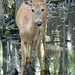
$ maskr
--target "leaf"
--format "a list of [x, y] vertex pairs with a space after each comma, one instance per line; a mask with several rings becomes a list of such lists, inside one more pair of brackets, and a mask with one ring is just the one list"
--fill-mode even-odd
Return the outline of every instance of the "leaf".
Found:
[[8, 6], [10, 9], [12, 8], [10, 3]]
[[5, 31], [4, 35], [7, 36], [10, 34], [10, 31]]
[[8, 14], [13, 17], [14, 15], [12, 11]]

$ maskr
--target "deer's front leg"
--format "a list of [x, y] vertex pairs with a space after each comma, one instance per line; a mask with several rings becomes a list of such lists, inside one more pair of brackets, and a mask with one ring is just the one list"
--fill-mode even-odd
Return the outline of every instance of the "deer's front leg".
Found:
[[43, 42], [44, 51], [45, 59], [47, 59], [47, 57], [45, 45], [45, 33], [42, 40]]
[[44, 75], [44, 73], [41, 60], [41, 34], [40, 32], [38, 39], [37, 44], [36, 48], [37, 46], [37, 55], [39, 60], [41, 71], [41, 75]]
[[31, 43], [30, 54], [29, 52], [29, 57], [27, 61], [28, 62], [30, 63], [31, 61], [31, 57], [33, 45], [33, 43]]
[[23, 75], [24, 69], [26, 62], [26, 56], [27, 44], [25, 43], [21, 40], [21, 52], [22, 56], [21, 67], [21, 75]]

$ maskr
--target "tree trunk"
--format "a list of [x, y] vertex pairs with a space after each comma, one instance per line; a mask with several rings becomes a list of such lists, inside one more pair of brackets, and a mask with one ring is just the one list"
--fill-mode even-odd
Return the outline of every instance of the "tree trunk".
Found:
[[7, 69], [7, 61], [6, 63], [7, 55], [7, 42], [2, 42], [3, 48], [3, 75], [6, 75]]
[[0, 26], [3, 25], [3, 13], [2, 4], [1, 0], [0, 1]]

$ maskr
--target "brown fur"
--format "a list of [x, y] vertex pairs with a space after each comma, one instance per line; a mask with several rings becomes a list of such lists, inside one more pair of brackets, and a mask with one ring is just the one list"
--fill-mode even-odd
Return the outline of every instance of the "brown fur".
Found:
[[[24, 3], [23, 2], [17, 13], [16, 20], [17, 26], [18, 26], [21, 39], [21, 47], [22, 59], [21, 66], [22, 64], [21, 69], [22, 67], [21, 71], [21, 75], [23, 75], [24, 69], [24, 67], [26, 63], [26, 57], [27, 43], [31, 45], [31, 49], [30, 50], [28, 62], [31, 62], [31, 57], [32, 51], [33, 43], [36, 43], [37, 40], [37, 47], [36, 45], [37, 49], [37, 55], [39, 60], [41, 71], [41, 75], [44, 75], [42, 64], [41, 59], [41, 50], [40, 52], [41, 48], [41, 39], [42, 39], [44, 48], [45, 58], [47, 58], [45, 46], [45, 34], [44, 32], [43, 35], [44, 34], [42, 38], [41, 34], [42, 30], [44, 30], [44, 31], [45, 32], [45, 28], [46, 23], [47, 19], [47, 5], [45, 5], [44, 10], [42, 17], [42, 21], [43, 25], [39, 27], [37, 26], [36, 25], [34, 21], [35, 20], [35, 16], [33, 15], [31, 10], [33, 9], [28, 5]], [[36, 3], [32, 4], [34, 5], [35, 12], [36, 10], [40, 11], [42, 6], [41, 3]], [[34, 2], [37, 0], [32, 0]], [[39, 0], [37, 1], [41, 1], [43, 0]]]

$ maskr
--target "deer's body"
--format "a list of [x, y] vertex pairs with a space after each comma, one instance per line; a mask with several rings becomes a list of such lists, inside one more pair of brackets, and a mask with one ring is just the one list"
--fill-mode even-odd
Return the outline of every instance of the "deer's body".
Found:
[[[43, 9], [43, 6], [40, 1], [41, 1], [43, 0], [38, 0], [40, 2], [36, 2], [37, 0], [31, 0], [34, 2], [33, 5], [34, 9], [32, 11], [32, 8], [28, 5], [24, 3], [23, 2], [19, 10], [18, 11], [16, 18], [17, 26], [18, 26], [21, 39], [21, 46], [22, 60], [21, 64], [22, 66], [21, 65], [22, 70], [21, 71], [21, 75], [23, 75], [24, 69], [24, 67], [26, 63], [26, 57], [27, 43], [31, 45], [31, 47], [29, 57], [28, 62], [31, 62], [31, 56], [33, 43], [37, 43], [37, 47], [36, 45], [37, 49], [37, 55], [40, 63], [41, 71], [41, 75], [44, 75], [43, 69], [41, 61], [41, 50], [40, 52], [41, 44], [41, 40], [42, 38], [44, 48], [45, 58], [47, 58], [45, 46], [45, 36], [44, 31], [45, 33], [45, 28], [47, 16], [47, 7], [46, 5]], [[40, 34], [44, 33], [43, 34], [43, 35]], [[44, 36], [43, 37], [43, 38], [40, 37]], [[44, 8], [44, 12], [43, 10]]]
[[[39, 27], [35, 24], [34, 19], [35, 19], [32, 14], [31, 7], [27, 5], [24, 3], [23, 3], [20, 8], [17, 15], [17, 20], [16, 18], [17, 22], [17, 25], [19, 29], [20, 34], [20, 38], [21, 37], [23, 41], [27, 41], [29, 43], [35, 42], [37, 39], [39, 30], [43, 29], [42, 28], [41, 26]], [[25, 9], [25, 10], [24, 11], [24, 9]], [[25, 14], [25, 15], [24, 16], [24, 14]], [[32, 20], [32, 18], [33, 18], [33, 19]], [[21, 26], [20, 27], [20, 25], [21, 25]]]

